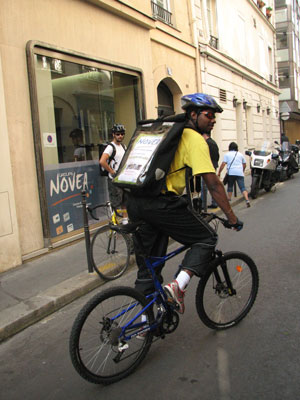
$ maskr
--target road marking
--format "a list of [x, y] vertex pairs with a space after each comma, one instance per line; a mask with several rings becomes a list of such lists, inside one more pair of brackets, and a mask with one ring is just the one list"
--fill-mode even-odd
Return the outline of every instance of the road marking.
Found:
[[[218, 381], [218, 385], [219, 389], [220, 397], [221, 400], [230, 400], [230, 393], [231, 387], [230, 382], [228, 362], [228, 355], [227, 351], [222, 348], [220, 344], [221, 340], [218, 340], [219, 344], [218, 343], [217, 354], [217, 361]], [[218, 339], [222, 339], [221, 338], [226, 336], [226, 332], [217, 332]]]

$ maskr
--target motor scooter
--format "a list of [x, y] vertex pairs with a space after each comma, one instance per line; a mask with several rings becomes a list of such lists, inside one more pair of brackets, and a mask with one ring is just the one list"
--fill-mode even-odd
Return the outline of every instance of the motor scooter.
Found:
[[272, 153], [272, 151], [267, 149], [269, 145], [269, 141], [263, 145], [261, 150], [246, 151], [245, 154], [250, 156], [250, 163], [252, 180], [251, 181], [251, 185], [250, 196], [254, 199], [256, 198], [260, 189], [264, 189], [268, 193], [274, 185], [279, 181], [279, 174], [278, 170], [279, 154], [277, 153]]
[[298, 172], [299, 170], [298, 162], [296, 160], [295, 154], [296, 150], [291, 148], [288, 142], [284, 142], [280, 145], [276, 140], [274, 143], [280, 146], [275, 149], [279, 151], [279, 158], [278, 169], [280, 177], [280, 181], [284, 181], [292, 177], [293, 174]]

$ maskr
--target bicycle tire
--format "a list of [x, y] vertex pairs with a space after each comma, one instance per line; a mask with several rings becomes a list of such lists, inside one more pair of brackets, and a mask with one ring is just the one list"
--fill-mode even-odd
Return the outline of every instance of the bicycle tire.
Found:
[[129, 265], [130, 259], [130, 251], [129, 240], [125, 234], [110, 230], [109, 225], [105, 225], [97, 230], [97, 231], [93, 237], [91, 244], [91, 257], [93, 268], [103, 280], [108, 281], [116, 279], [123, 275]]
[[[254, 304], [257, 295], [259, 284], [259, 277], [257, 268], [253, 260], [246, 254], [239, 252], [229, 252], [224, 254], [221, 259], [217, 259], [213, 262], [200, 281], [197, 288], [196, 297], [196, 308], [199, 316], [203, 323], [210, 328], [218, 330], [227, 329], [238, 324], [248, 313]], [[226, 263], [227, 270], [231, 280], [233, 289], [236, 292], [231, 294], [225, 279], [221, 264]], [[218, 272], [221, 279], [219, 283], [215, 280]]]
[[[130, 374], [135, 370], [145, 357], [151, 346], [153, 335], [152, 331], [146, 331], [143, 337], [136, 337], [137, 332], [141, 331], [141, 327], [128, 329], [126, 333], [135, 335], [126, 341], [119, 338], [118, 336], [121, 332], [120, 327], [132, 319], [136, 315], [146, 306], [147, 302], [146, 298], [134, 288], [126, 287], [115, 287], [99, 293], [91, 299], [81, 310], [75, 320], [71, 331], [69, 343], [69, 350], [72, 363], [74, 367], [81, 377], [90, 382], [97, 384], [110, 384], [118, 381], [124, 378]], [[149, 308], [142, 314], [146, 316], [147, 325], [153, 322], [154, 318], [152, 308]], [[129, 347], [120, 355], [119, 346], [121, 342]], [[112, 321], [111, 320], [118, 313], [119, 317]], [[130, 310], [128, 306], [133, 306]], [[120, 315], [121, 311], [124, 311], [122, 315]], [[117, 361], [118, 356], [121, 358]]]

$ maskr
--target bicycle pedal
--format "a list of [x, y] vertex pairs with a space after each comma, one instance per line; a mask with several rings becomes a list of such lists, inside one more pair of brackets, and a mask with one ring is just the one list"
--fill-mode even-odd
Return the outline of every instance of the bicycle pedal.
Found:
[[167, 303], [171, 305], [175, 305], [177, 303], [174, 301], [175, 300], [170, 297], [168, 297], [166, 301]]
[[167, 298], [167, 301], [166, 301], [169, 305], [173, 307], [177, 310], [179, 310], [180, 307], [178, 303], [172, 298]]

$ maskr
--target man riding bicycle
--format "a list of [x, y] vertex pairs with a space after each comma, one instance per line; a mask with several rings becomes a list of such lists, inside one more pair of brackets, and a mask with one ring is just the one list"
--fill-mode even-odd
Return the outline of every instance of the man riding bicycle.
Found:
[[[236, 217], [228, 201], [223, 184], [219, 179], [216, 174], [210, 158], [209, 148], [202, 134], [211, 132], [216, 121], [215, 114], [224, 111], [211, 96], [200, 93], [182, 96], [183, 105], [186, 115], [186, 124], [168, 174], [166, 178], [166, 189], [158, 197], [146, 197], [129, 194], [127, 205], [128, 215], [132, 222], [142, 220], [147, 222], [140, 227], [139, 232], [146, 254], [151, 256], [162, 256], [166, 254], [169, 237], [185, 245], [192, 246], [186, 253], [181, 265], [181, 269], [175, 280], [164, 286], [166, 293], [178, 304], [179, 312], [184, 313], [184, 296], [185, 290], [193, 274], [201, 278], [205, 270], [206, 265], [210, 262], [217, 240], [217, 233], [190, 207], [186, 197], [182, 196], [186, 186], [186, 167], [190, 168], [193, 176], [201, 175], [212, 197], [227, 217], [229, 226], [240, 231], [243, 224]], [[135, 284], [137, 289], [145, 293], [153, 290], [152, 280], [145, 265], [143, 255], [135, 242], [136, 259], [138, 267], [138, 272]], [[156, 271], [160, 275], [161, 271]]]

